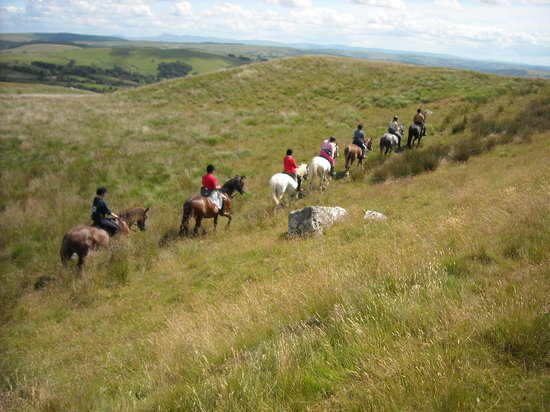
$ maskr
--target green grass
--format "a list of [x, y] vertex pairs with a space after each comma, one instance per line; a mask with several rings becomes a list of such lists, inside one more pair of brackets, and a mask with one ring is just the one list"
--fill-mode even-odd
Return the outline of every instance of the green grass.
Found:
[[2, 51], [0, 55], [0, 60], [4, 63], [25, 63], [29, 64], [35, 61], [39, 61], [66, 66], [73, 59], [76, 65], [95, 66], [104, 69], [111, 69], [116, 66], [145, 75], [158, 75], [157, 66], [162, 62], [170, 62], [181, 61], [194, 67], [192, 73], [197, 74], [207, 73], [244, 64], [243, 60], [233, 57], [185, 48], [177, 48], [167, 49], [156, 47], [139, 47], [131, 46], [99, 47], [83, 48], [74, 46], [47, 44], [32, 44]]
[[[3, 327], [0, 336], [0, 406], [6, 410], [352, 410], [545, 410], [548, 403], [548, 322], [550, 217], [548, 157], [550, 146], [547, 82], [442, 69], [375, 63], [349, 59], [309, 56], [268, 62], [104, 95], [55, 93], [39, 88], [3, 87], [0, 129], [0, 167], [3, 184], [0, 188], [0, 307]], [[291, 208], [275, 213], [268, 194], [268, 178], [280, 170], [285, 149], [293, 147], [298, 163], [307, 162], [318, 152], [322, 139], [335, 134], [342, 150], [360, 121], [375, 144], [363, 171], [353, 169], [351, 180], [335, 179], [323, 193], [309, 189]], [[74, 225], [88, 222], [93, 194], [100, 184], [109, 187], [108, 203], [115, 212], [138, 204], [152, 208], [148, 231], [113, 240], [110, 248], [92, 253], [82, 279], [60, 269], [58, 251], [63, 233]], [[206, 164], [214, 163], [221, 182], [237, 174], [246, 174], [246, 194], [232, 199], [233, 228], [212, 233], [212, 221], [204, 221], [205, 238], [173, 240], [180, 223], [183, 200], [198, 191]], [[377, 140], [395, 113], [408, 124], [419, 106], [433, 111], [422, 147], [381, 159]], [[309, 205], [342, 206], [350, 216], [320, 237], [286, 240], [287, 211]], [[364, 208], [387, 214], [386, 221], [370, 222], [362, 219]], [[343, 158], [338, 158], [336, 170], [343, 173]], [[35, 290], [35, 283], [42, 278], [47, 285]], [[385, 172], [385, 178], [374, 185], [374, 177]], [[400, 93], [386, 97], [397, 83]], [[465, 117], [463, 130], [452, 130]]]

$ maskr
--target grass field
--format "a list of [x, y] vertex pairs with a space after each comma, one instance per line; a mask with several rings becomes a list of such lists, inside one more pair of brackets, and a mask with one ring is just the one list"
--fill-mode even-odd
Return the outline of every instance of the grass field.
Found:
[[[174, 80], [107, 95], [50, 93], [53, 89], [2, 86], [0, 189], [0, 314], [0, 410], [264, 410], [268, 411], [453, 410], [546, 410], [549, 398], [549, 347], [550, 141], [550, 84], [546, 81], [329, 57], [300, 56]], [[306, 186], [305, 196], [283, 212], [275, 212], [268, 195], [268, 177], [280, 171], [285, 150], [292, 146], [298, 163], [310, 161], [326, 137], [335, 134], [342, 150], [360, 121], [375, 142], [364, 171], [354, 170], [350, 181], [343, 180], [343, 158], [337, 159], [337, 176], [323, 193]], [[109, 248], [92, 253], [82, 278], [60, 268], [58, 252], [62, 236], [72, 226], [89, 222], [92, 197], [100, 184], [109, 187], [108, 203], [114, 211], [140, 205], [151, 207], [150, 230], [114, 240]], [[232, 230], [212, 233], [212, 222], [205, 221], [207, 236], [162, 242], [177, 233], [184, 199], [198, 192], [207, 163], [214, 163], [221, 183], [238, 173], [246, 175], [246, 194], [232, 199]], [[381, 158], [377, 141], [394, 114], [409, 125], [418, 106], [433, 111], [421, 148]], [[326, 231], [323, 237], [285, 239], [288, 211], [309, 205], [342, 206], [350, 217]], [[364, 208], [387, 214], [386, 221], [370, 222], [363, 219]]]

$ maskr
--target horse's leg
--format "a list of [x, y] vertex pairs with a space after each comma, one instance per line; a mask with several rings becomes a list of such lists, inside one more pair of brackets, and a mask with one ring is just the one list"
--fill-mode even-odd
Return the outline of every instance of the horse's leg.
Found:
[[218, 219], [218, 215], [216, 215], [213, 219], [213, 229], [214, 233], [216, 231]]
[[81, 250], [77, 251], [78, 261], [76, 267], [76, 273], [79, 277], [82, 273], [83, 269], [89, 251], [89, 247], [86, 247]]
[[203, 217], [202, 214], [196, 214], [195, 218], [195, 222], [194, 231], [193, 229], [194, 234], [198, 235], [199, 234], [199, 230], [201, 225], [202, 217]]
[[228, 220], [228, 222], [225, 227], [226, 230], [228, 230], [230, 226], [232, 220], [232, 216], [229, 214], [226, 215], [226, 216]]
[[180, 229], [178, 235], [181, 236], [187, 236], [189, 232], [189, 224], [190, 216], [192, 211], [191, 207], [186, 204], [184, 204], [183, 210], [182, 223], [181, 221]]

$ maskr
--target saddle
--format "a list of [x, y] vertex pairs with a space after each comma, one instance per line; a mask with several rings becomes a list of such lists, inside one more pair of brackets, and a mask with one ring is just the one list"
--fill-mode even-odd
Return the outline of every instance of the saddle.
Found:
[[200, 191], [200, 195], [205, 197], [209, 197], [212, 192], [212, 189], [204, 188], [206, 187], [201, 187]]

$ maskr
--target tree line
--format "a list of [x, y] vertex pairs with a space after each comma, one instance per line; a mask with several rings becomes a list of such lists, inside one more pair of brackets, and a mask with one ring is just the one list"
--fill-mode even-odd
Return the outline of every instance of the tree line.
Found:
[[113, 91], [120, 87], [132, 87], [152, 83], [171, 78], [187, 76], [192, 70], [192, 66], [180, 61], [159, 63], [157, 67], [157, 75], [145, 75], [116, 65], [111, 69], [104, 69], [97, 66], [77, 65], [74, 59], [66, 65], [62, 65], [40, 61], [34, 61], [29, 64], [25, 63], [0, 63], [0, 81], [29, 82], [79, 88], [98, 92]]

